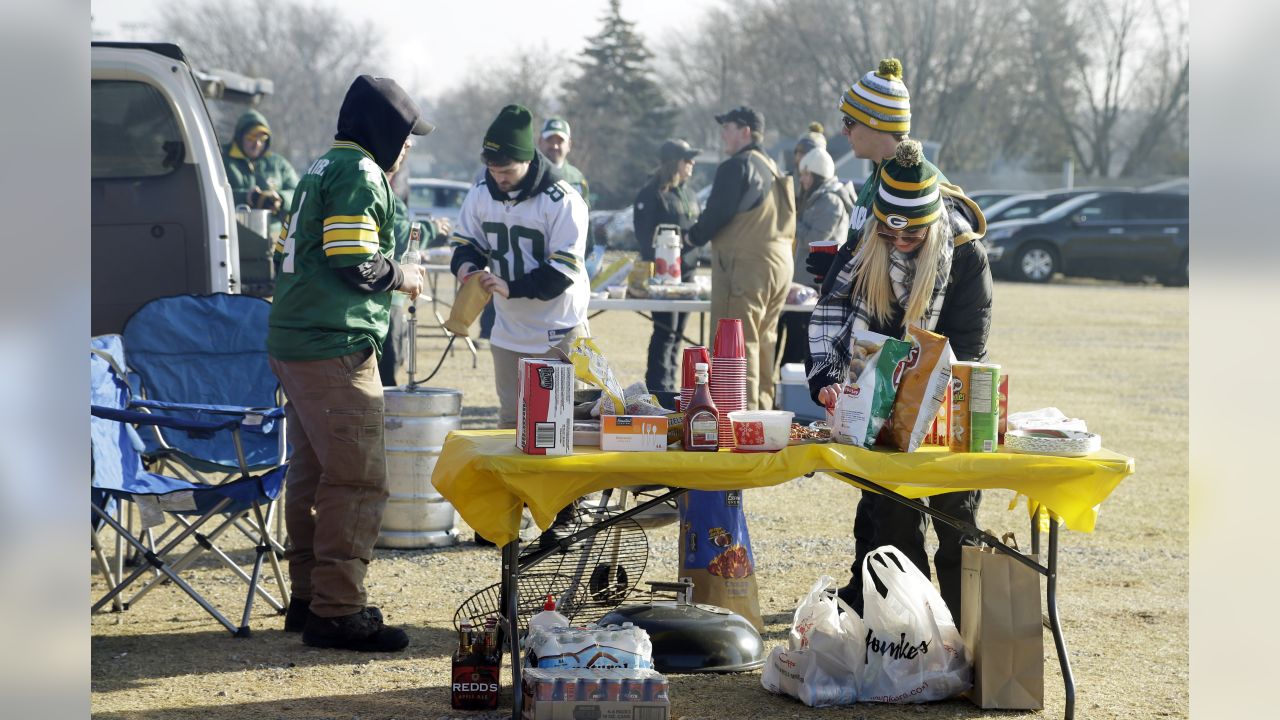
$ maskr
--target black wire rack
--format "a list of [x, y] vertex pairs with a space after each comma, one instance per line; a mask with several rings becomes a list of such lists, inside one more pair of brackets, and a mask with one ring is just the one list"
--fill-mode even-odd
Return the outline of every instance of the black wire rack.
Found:
[[[635, 590], [647, 565], [649, 550], [648, 540], [643, 528], [635, 520], [625, 519], [595, 533], [567, 542], [576, 533], [619, 512], [615, 507], [583, 503], [574, 509], [569, 520], [546, 532], [522, 550], [518, 591], [517, 620], [521, 630], [527, 630], [527, 619], [543, 609], [547, 595], [552, 595], [557, 603], [557, 610], [570, 621], [591, 622], [618, 606]], [[485, 618], [501, 616], [500, 582], [477, 591], [458, 607], [454, 617], [455, 630], [464, 622], [483, 624]]]

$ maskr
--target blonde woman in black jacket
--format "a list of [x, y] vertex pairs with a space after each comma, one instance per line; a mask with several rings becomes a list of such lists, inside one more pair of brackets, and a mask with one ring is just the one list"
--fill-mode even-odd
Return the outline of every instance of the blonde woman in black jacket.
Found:
[[[815, 401], [824, 405], [833, 403], [850, 360], [849, 340], [853, 330], [864, 329], [900, 338], [911, 323], [947, 337], [958, 360], [986, 360], [991, 319], [992, 279], [981, 237], [986, 222], [977, 206], [955, 187], [944, 184], [937, 169], [925, 159], [918, 141], [900, 142], [895, 156], [881, 165], [878, 192], [851, 259], [838, 273], [810, 327], [809, 386]], [[851, 582], [838, 592], [857, 611], [862, 612], [861, 567], [866, 553], [889, 543], [907, 555], [927, 576], [931, 573], [923, 542], [928, 519], [923, 513], [871, 493], [863, 493], [857, 515], [859, 527]], [[962, 535], [947, 523], [934, 524], [940, 547], [934, 557], [942, 597], [958, 622], [960, 615], [960, 572]], [[926, 500], [932, 507], [973, 524], [981, 497], [978, 491], [936, 494]]]

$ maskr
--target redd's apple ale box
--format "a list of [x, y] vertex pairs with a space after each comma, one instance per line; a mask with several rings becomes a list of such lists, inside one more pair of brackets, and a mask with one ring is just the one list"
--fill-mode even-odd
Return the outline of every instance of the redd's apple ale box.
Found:
[[518, 363], [518, 408], [517, 447], [527, 454], [554, 455], [573, 454], [573, 406], [574, 372], [571, 363], [539, 358], [523, 358]]

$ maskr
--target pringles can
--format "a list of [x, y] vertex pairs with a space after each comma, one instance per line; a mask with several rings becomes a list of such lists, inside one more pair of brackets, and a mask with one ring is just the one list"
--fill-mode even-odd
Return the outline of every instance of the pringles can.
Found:
[[995, 364], [963, 361], [952, 364], [951, 396], [949, 414], [950, 421], [948, 447], [953, 452], [997, 452], [998, 442], [1000, 365]]

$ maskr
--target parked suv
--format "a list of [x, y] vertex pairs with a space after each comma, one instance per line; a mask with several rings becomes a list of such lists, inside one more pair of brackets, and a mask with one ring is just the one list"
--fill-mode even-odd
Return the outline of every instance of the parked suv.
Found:
[[1089, 193], [1067, 200], [1034, 219], [999, 221], [990, 224], [984, 241], [995, 274], [1030, 282], [1047, 282], [1057, 271], [1069, 275], [1134, 279], [1153, 276], [1168, 285], [1186, 285], [1188, 269], [1188, 216], [1189, 196], [1184, 194], [1123, 191]]
[[[408, 206], [412, 221], [427, 221], [434, 218], [446, 217], [452, 226], [457, 226], [462, 204], [472, 185], [461, 181], [429, 178], [410, 178]], [[445, 245], [445, 239], [440, 237], [438, 244]]]
[[96, 334], [120, 332], [126, 319], [146, 301], [165, 295], [240, 291], [238, 239], [231, 192], [214, 129], [197, 82], [180, 48], [171, 44], [93, 42], [91, 52], [91, 333]]

